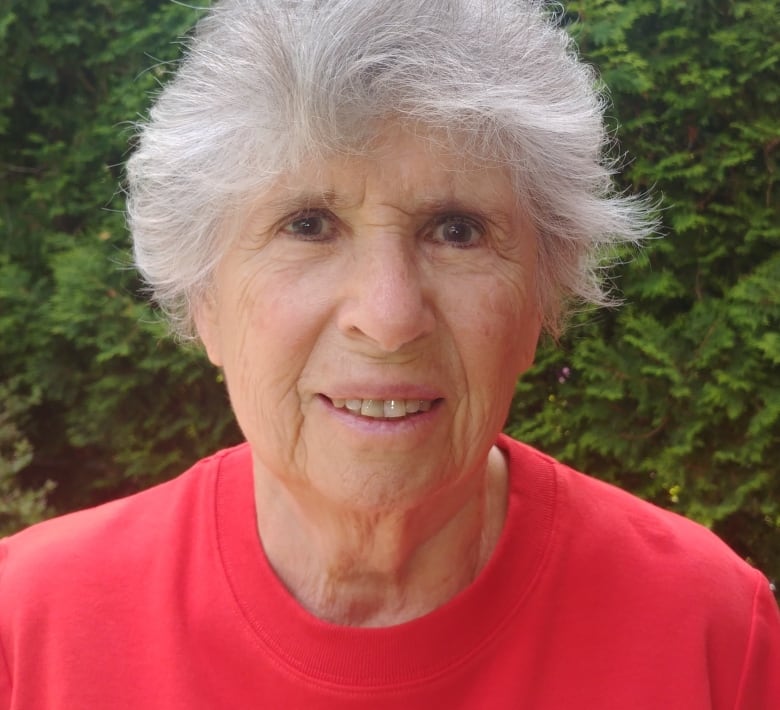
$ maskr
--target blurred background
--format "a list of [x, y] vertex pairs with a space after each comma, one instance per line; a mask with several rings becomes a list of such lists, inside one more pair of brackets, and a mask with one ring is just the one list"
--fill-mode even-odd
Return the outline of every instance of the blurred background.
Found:
[[[597, 66], [611, 96], [610, 125], [627, 168], [618, 179], [623, 190], [660, 197], [664, 237], [653, 241], [642, 254], [618, 253], [609, 277], [626, 304], [618, 310], [578, 312], [561, 342], [542, 344], [535, 367], [520, 383], [506, 431], [581, 469], [709, 526], [772, 580], [780, 580], [780, 43], [776, 0], [582, 0], [557, 7], [585, 58]], [[219, 376], [196, 347], [174, 344], [131, 267], [121, 188], [123, 164], [133, 147], [133, 123], [145, 115], [154, 94], [172, 70], [200, 10], [165, 0], [8, 0], [0, 8], [0, 534], [7, 534], [38, 520], [130, 493], [177, 474], [212, 450], [241, 441]]]

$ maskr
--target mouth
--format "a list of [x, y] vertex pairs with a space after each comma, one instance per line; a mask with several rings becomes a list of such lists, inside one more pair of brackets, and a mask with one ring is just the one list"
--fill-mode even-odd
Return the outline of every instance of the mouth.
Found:
[[373, 419], [396, 420], [427, 412], [440, 400], [420, 399], [329, 399], [333, 406], [338, 409], [344, 409], [354, 415]]

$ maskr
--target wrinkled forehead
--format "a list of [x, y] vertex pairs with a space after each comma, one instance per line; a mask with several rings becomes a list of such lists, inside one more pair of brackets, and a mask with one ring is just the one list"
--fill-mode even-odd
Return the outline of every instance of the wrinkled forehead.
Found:
[[336, 208], [346, 201], [395, 200], [400, 204], [429, 203], [455, 201], [483, 202], [484, 206], [509, 211], [520, 207], [509, 166], [490, 155], [478, 152], [465, 135], [421, 126], [385, 122], [366, 139], [327, 150], [321, 149], [303, 156], [288, 165], [256, 199], [262, 202], [287, 201], [299, 195], [314, 195]]

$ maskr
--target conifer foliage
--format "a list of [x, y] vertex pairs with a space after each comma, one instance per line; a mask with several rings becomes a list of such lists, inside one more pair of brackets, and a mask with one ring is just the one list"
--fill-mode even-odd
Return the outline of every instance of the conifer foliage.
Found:
[[654, 193], [660, 200], [664, 235], [638, 256], [623, 253], [613, 276], [626, 304], [618, 311], [581, 314], [559, 347], [545, 347], [532, 374], [520, 383], [509, 431], [536, 443], [581, 468], [714, 528], [737, 550], [776, 579], [780, 571], [780, 245], [780, 34], [766, 31], [778, 15], [773, 1], [667, 0], [584, 0], [567, 4], [567, 19], [583, 54], [598, 67], [612, 97], [615, 133], [631, 160], [622, 178], [626, 191]]
[[[571, 0], [563, 16], [586, 58], [597, 66], [611, 94], [613, 130], [629, 161], [620, 179], [624, 190], [658, 196], [664, 233], [641, 254], [617, 254], [612, 277], [626, 304], [620, 310], [579, 313], [561, 343], [543, 345], [533, 371], [520, 382], [507, 431], [585, 470], [708, 525], [775, 579], [780, 577], [780, 101], [780, 44], [774, 0]], [[218, 377], [197, 350], [172, 344], [128, 264], [128, 238], [122, 215], [121, 166], [132, 146], [130, 124], [147, 110], [152, 93], [167, 75], [198, 10], [166, 0], [83, 0], [77, 8], [63, 0], [12, 0], [0, 9], [0, 430], [0, 532], [7, 532], [44, 516], [134, 490], [183, 470], [194, 459], [240, 438]]]
[[[0, 417], [12, 417], [0, 453], [18, 482], [27, 491], [48, 491], [49, 511], [84, 506], [147, 485], [186, 468], [194, 459], [239, 436], [228, 407], [223, 385], [198, 351], [171, 343], [157, 314], [147, 306], [129, 259], [121, 189], [122, 165], [132, 147], [132, 122], [140, 118], [181, 49], [181, 40], [198, 16], [196, 10], [164, 0], [86, 0], [75, 5], [63, 0], [14, 0], [0, 10], [0, 49], [3, 69], [0, 73], [0, 384], [13, 406], [0, 409]], [[32, 508], [22, 516], [0, 507], [0, 528], [6, 530], [30, 521]], [[0, 481], [10, 491], [12, 473]], [[21, 446], [26, 458], [11, 453]]]

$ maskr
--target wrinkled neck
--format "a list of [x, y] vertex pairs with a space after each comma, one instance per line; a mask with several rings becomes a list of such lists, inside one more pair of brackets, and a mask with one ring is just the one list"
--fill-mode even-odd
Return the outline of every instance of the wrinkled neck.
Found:
[[307, 490], [290, 490], [260, 466], [255, 465], [255, 486], [258, 528], [266, 555], [277, 576], [301, 605], [318, 618], [343, 625], [372, 627], [395, 625], [425, 615], [449, 600], [473, 582], [490, 557], [500, 536], [507, 509], [508, 471], [504, 455], [494, 446], [483, 466], [462, 479], [462, 485], [436, 493], [407, 509], [363, 509], [347, 506]]

